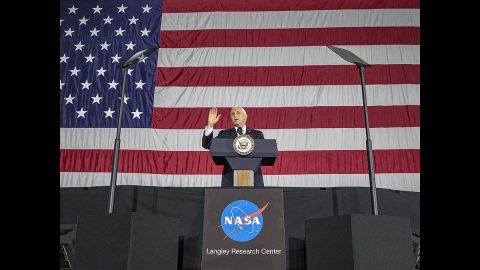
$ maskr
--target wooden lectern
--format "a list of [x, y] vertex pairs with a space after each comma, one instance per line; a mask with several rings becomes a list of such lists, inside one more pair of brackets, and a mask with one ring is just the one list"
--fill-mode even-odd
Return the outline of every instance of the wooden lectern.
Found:
[[240, 155], [236, 153], [233, 147], [233, 139], [214, 138], [210, 148], [210, 152], [213, 160], [216, 165], [224, 165], [228, 164], [234, 171], [234, 187], [245, 186], [254, 186], [254, 170], [258, 169], [259, 166], [273, 166], [278, 155], [277, 143], [275, 139], [255, 139], [255, 146], [252, 152], [245, 156]]
[[235, 170], [234, 173], [234, 187], [241, 186], [253, 186], [254, 184], [254, 171], [252, 170]]

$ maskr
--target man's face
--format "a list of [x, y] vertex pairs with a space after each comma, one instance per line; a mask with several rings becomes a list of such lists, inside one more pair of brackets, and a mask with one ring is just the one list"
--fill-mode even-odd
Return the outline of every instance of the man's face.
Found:
[[247, 116], [243, 113], [241, 108], [232, 108], [230, 112], [230, 115], [233, 123], [235, 127], [244, 127], [246, 123]]

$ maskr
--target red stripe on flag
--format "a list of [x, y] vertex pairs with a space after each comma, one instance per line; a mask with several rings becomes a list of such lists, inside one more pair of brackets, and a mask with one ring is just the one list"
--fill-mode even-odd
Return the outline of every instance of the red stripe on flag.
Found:
[[[265, 175], [316, 174], [366, 174], [368, 171], [366, 151], [358, 150], [325, 150], [321, 151], [288, 151], [280, 152], [274, 167], [261, 167]], [[153, 151], [131, 150], [121, 150], [119, 158], [119, 172], [130, 173], [175, 174], [191, 174], [196, 175], [221, 174], [223, 166], [215, 166], [209, 152], [205, 151]], [[60, 166], [61, 172], [111, 172], [113, 150], [74, 150], [62, 149], [60, 155]], [[416, 149], [402, 149], [400, 150], [374, 150], [375, 166], [375, 173], [420, 173], [419, 160], [420, 151]]]
[[[305, 85], [353, 85], [360, 84], [359, 72], [355, 65], [350, 65], [285, 66], [231, 67], [233, 66], [219, 67], [161, 67], [157, 68], [156, 81], [156, 86], [282, 86]], [[400, 64], [396, 65], [375, 65], [365, 69], [365, 78], [366, 84], [420, 84], [420, 65]]]
[[301, 10], [323, 10], [346, 9], [390, 9], [397, 8], [402, 9], [411, 8], [420, 8], [420, 0], [364, 0], [360, 1], [356, 0], [345, 0], [341, 1], [337, 0], [316, 1], [308, 0], [264, 0], [260, 1], [256, 0], [244, 0], [240, 1], [224, 0], [165, 0], [163, 3], [163, 13], [170, 13], [197, 12], [228, 11], [278, 11]]
[[[323, 106], [319, 107], [289, 107], [245, 108], [248, 114], [248, 126], [257, 129], [284, 129], [307, 128], [361, 128], [365, 127], [363, 110], [363, 106]], [[208, 115], [208, 108], [154, 108], [152, 120], [152, 128], [163, 129], [204, 129]], [[369, 118], [369, 124], [371, 128], [382, 127], [420, 127], [420, 107], [416, 105], [410, 105], [408, 106], [368, 106]], [[229, 114], [230, 108], [219, 108], [220, 119], [214, 128], [221, 129], [231, 128], [232, 124]], [[360, 89], [358, 94], [361, 95]]]
[[384, 45], [393, 44], [416, 45], [420, 44], [420, 27], [346, 27], [344, 28], [308, 28], [286, 29], [225, 29], [203, 30], [161, 31], [161, 37], [160, 48], [184, 48], [207, 47], [264, 47], [287, 46], [314, 46], [337, 45]]

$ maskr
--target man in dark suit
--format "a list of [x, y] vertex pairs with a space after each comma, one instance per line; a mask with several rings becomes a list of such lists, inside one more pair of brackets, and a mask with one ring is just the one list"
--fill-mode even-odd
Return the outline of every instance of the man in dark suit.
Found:
[[[264, 139], [264, 134], [260, 131], [245, 127], [248, 115], [242, 107], [233, 107], [230, 112], [230, 116], [234, 126], [232, 129], [221, 130], [216, 138], [236, 138], [240, 134], [247, 134], [254, 139]], [[202, 139], [202, 146], [206, 149], [210, 149], [213, 136], [213, 130], [214, 126], [218, 121], [221, 115], [219, 115], [216, 108], [212, 108], [209, 112], [208, 123], [205, 129]], [[234, 177], [232, 168], [228, 164], [224, 166], [221, 187], [233, 187], [233, 181]], [[261, 168], [260, 166], [258, 169], [254, 171], [254, 186], [264, 186]]]

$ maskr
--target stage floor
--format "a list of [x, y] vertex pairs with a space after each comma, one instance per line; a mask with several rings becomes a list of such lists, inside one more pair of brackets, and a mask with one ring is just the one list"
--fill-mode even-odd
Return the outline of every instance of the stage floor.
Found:
[[[203, 227], [203, 209], [205, 188], [168, 188], [137, 186], [117, 186], [115, 193], [114, 213], [134, 212], [147, 214], [171, 216], [180, 219], [179, 255], [179, 269], [200, 269], [201, 261], [201, 250]], [[354, 188], [342, 187], [340, 188], [282, 188], [284, 197], [286, 252], [287, 270], [305, 269], [305, 236], [304, 221], [311, 218], [352, 214], [371, 214], [369, 188]], [[78, 215], [108, 213], [109, 187], [94, 187], [90, 188], [60, 188], [60, 224], [75, 224]], [[412, 230], [420, 231], [420, 193], [400, 191], [377, 189], [378, 210], [380, 215], [401, 216], [410, 218]]]

